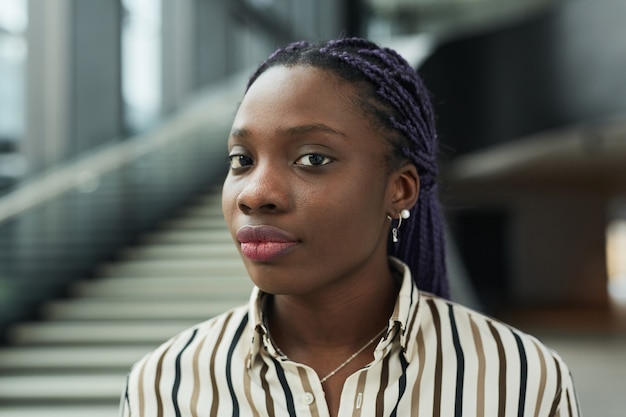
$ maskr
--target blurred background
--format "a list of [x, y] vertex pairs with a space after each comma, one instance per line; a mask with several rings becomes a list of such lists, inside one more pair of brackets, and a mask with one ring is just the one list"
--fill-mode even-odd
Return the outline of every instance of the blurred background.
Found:
[[219, 187], [226, 170], [226, 136], [248, 74], [276, 48], [296, 39], [320, 40], [344, 36], [364, 36], [400, 51], [422, 75], [434, 98], [441, 144], [442, 198], [448, 221], [449, 266], [454, 299], [539, 336], [567, 360], [577, 381], [582, 411], [589, 416], [623, 416], [626, 405], [626, 24], [626, 0], [0, 0], [0, 416], [115, 416], [126, 372], [143, 354], [185, 327], [246, 301], [251, 288], [220, 216]]

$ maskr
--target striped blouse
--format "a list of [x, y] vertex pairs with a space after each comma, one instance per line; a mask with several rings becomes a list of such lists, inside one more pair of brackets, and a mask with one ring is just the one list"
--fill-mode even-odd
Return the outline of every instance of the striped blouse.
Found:
[[[566, 417], [579, 415], [572, 379], [562, 359], [534, 338], [493, 319], [459, 305], [417, 290], [407, 268], [393, 258], [391, 263], [402, 272], [403, 280], [395, 308], [386, 332], [377, 345], [372, 362], [345, 380], [338, 416], [421, 416]], [[329, 416], [322, 385], [314, 370], [280, 355], [269, 338], [262, 316], [263, 299], [268, 296], [255, 288], [248, 306], [236, 308], [181, 333], [140, 360], [130, 372], [121, 404], [121, 416], [145, 417], [180, 416]]]

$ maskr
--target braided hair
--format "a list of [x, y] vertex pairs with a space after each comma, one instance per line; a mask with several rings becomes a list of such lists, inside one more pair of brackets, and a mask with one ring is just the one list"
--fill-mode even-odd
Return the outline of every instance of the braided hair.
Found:
[[420, 194], [417, 203], [411, 210], [411, 219], [402, 223], [402, 237], [398, 243], [390, 243], [388, 253], [408, 264], [419, 289], [445, 297], [449, 297], [449, 291], [445, 263], [444, 232], [443, 217], [437, 194], [438, 167], [437, 158], [437, 139], [433, 112], [428, 91], [414, 69], [395, 51], [361, 38], [346, 38], [322, 43], [312, 44], [305, 41], [296, 42], [276, 51], [258, 67], [249, 80], [246, 91], [264, 71], [275, 66], [309, 66], [328, 71], [342, 79], [356, 85], [359, 89], [358, 97], [354, 98], [359, 106], [371, 119], [372, 126], [380, 130], [391, 148], [386, 162], [391, 169], [409, 161], [417, 167], [420, 180]]

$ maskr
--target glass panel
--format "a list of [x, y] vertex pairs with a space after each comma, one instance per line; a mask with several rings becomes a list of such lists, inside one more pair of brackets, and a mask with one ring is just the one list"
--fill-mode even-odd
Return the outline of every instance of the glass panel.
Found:
[[15, 153], [20, 139], [24, 135], [25, 123], [25, 85], [27, 50], [26, 31], [28, 23], [26, 0], [3, 0], [0, 4], [0, 195], [20, 177], [24, 174], [25, 166], [23, 159]]
[[142, 131], [151, 126], [159, 119], [161, 103], [161, 72], [160, 68], [161, 60], [161, 0], [123, 0], [124, 14], [122, 30], [122, 87], [125, 110], [126, 127], [132, 132]]

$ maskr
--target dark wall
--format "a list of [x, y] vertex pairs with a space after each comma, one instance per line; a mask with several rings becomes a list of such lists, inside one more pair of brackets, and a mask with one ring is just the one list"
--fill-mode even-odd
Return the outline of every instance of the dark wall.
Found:
[[461, 154], [549, 129], [585, 122], [590, 122], [626, 111], [626, 26], [623, 21], [626, 14], [626, 1], [604, 0], [579, 0], [560, 3], [552, 8], [509, 27], [495, 29], [463, 39], [451, 40], [440, 47], [425, 63], [420, 71], [435, 100], [439, 129], [443, 145], [454, 155]]

